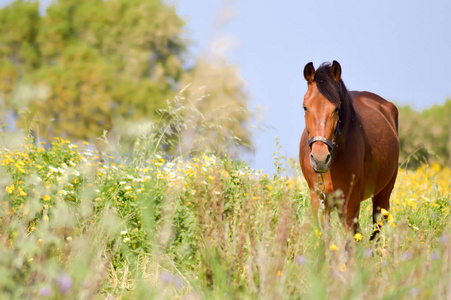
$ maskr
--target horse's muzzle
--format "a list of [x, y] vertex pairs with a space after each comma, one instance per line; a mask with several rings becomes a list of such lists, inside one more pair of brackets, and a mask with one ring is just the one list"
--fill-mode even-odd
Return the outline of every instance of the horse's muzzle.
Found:
[[331, 163], [331, 154], [329, 153], [323, 153], [314, 155], [313, 153], [310, 153], [310, 161], [313, 171], [317, 173], [324, 173], [328, 171]]

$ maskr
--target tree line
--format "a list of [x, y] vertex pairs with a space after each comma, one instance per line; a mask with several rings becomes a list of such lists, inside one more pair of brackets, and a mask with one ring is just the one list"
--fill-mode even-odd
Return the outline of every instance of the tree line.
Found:
[[435, 105], [422, 111], [413, 110], [410, 106], [404, 106], [398, 107], [399, 111], [399, 136], [401, 148], [400, 157], [400, 164], [409, 168], [416, 168], [421, 164], [434, 162], [451, 167], [451, 99], [447, 99], [442, 105]]

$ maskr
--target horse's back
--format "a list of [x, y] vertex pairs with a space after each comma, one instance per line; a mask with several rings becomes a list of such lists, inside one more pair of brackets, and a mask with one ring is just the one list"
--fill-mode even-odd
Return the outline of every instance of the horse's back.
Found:
[[[396, 106], [392, 103], [373, 93], [364, 91], [361, 92], [354, 91], [350, 92], [353, 99], [354, 105], [356, 108], [358, 114], [362, 115], [367, 115], [370, 117], [375, 117], [374, 112], [376, 111], [380, 112], [385, 119], [391, 126], [397, 134], [398, 128], [398, 110]], [[358, 109], [365, 106], [366, 110], [360, 110]], [[367, 114], [373, 114], [371, 116]]]

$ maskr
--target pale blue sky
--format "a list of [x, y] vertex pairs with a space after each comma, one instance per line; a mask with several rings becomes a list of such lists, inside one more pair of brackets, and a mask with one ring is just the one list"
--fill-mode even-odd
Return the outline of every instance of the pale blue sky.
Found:
[[177, 5], [178, 12], [187, 22], [187, 28], [195, 44], [192, 48], [193, 53], [204, 53], [216, 33], [213, 26], [215, 19], [222, 6], [233, 5], [235, 16], [223, 29], [221, 34], [235, 38], [236, 46], [228, 55], [228, 62], [238, 65], [242, 77], [248, 84], [247, 88], [252, 100], [251, 107], [262, 105], [266, 108], [265, 124], [272, 127], [263, 132], [256, 132], [255, 143], [256, 151], [250, 162], [253, 167], [270, 173], [274, 170], [272, 154], [275, 150], [275, 135], [279, 137], [283, 154], [297, 158], [299, 141], [304, 125], [301, 105], [306, 86], [302, 73], [304, 65], [312, 60], [317, 68], [322, 62], [336, 60], [340, 62], [343, 70], [342, 77], [349, 90], [367, 90], [402, 105], [409, 104], [419, 109], [442, 103], [451, 95], [451, 1], [380, 0], [376, 1], [332, 1], [266, 0], [252, 1], [248, 0], [234, 1], [173, 0]]
[[[251, 98], [251, 109], [260, 105], [266, 108], [264, 123], [270, 128], [255, 133], [255, 152], [249, 160], [251, 166], [269, 173], [274, 171], [272, 154], [275, 150], [275, 137], [278, 136], [282, 147], [282, 154], [297, 158], [299, 140], [304, 126], [303, 114], [301, 105], [306, 86], [302, 73], [305, 64], [312, 61], [317, 68], [321, 62], [336, 60], [340, 62], [343, 70], [342, 78], [350, 90], [367, 90], [402, 105], [409, 104], [419, 109], [442, 103], [451, 95], [451, 1], [441, 0], [428, 1], [410, 0], [381, 0], [373, 1], [351, 0], [304, 1], [296, 0], [239, 0], [167, 0], [176, 4], [179, 15], [187, 22], [187, 35], [194, 43], [190, 50], [195, 55], [205, 53], [218, 33], [214, 26], [222, 7], [232, 7], [235, 15], [218, 34], [235, 38], [236, 45], [227, 55], [228, 62], [238, 65], [240, 75], [247, 83], [248, 92]], [[11, 0], [0, 0], [0, 5], [6, 4]], [[43, 0], [45, 6], [51, 0]]]

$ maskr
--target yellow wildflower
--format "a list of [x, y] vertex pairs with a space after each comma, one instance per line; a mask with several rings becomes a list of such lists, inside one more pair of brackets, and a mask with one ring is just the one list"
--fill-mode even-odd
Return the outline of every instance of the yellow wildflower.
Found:
[[318, 239], [319, 238], [320, 238], [322, 234], [322, 232], [321, 232], [317, 229], [315, 229], [315, 233]]
[[436, 172], [440, 172], [441, 168], [440, 164], [436, 163], [432, 163], [430, 167], [431, 169], [432, 170]]
[[358, 243], [361, 239], [362, 240], [363, 237], [361, 233], [356, 233], [354, 236], [355, 239]]
[[339, 247], [338, 246], [334, 244], [330, 244], [330, 249], [331, 251], [335, 251], [339, 250]]
[[395, 224], [393, 216], [390, 215], [389, 218], [389, 223], [392, 227], [396, 227], [396, 224]]
[[14, 192], [15, 188], [14, 184], [10, 185], [12, 186], [7, 186], [5, 190], [6, 190], [7, 193], [12, 194]]
[[51, 199], [52, 198], [48, 195], [44, 195], [42, 199], [45, 201], [47, 201]]
[[27, 193], [20, 187], [18, 188], [19, 192], [19, 195], [22, 196], [22, 197], [27, 195]]

